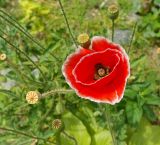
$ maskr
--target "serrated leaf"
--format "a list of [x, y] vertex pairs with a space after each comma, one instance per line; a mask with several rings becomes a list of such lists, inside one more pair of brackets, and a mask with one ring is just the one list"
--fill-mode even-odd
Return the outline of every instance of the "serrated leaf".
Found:
[[143, 112], [141, 107], [139, 106], [138, 105], [136, 102], [132, 102], [131, 101], [127, 102], [126, 108], [126, 112], [127, 118], [129, 123], [133, 125], [137, 124], [141, 119], [142, 115]]

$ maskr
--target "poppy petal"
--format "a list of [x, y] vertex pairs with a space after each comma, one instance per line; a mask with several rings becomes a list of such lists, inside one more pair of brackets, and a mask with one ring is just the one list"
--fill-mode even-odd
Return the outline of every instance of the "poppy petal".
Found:
[[93, 101], [98, 102], [108, 103], [113, 105], [114, 104], [118, 101], [118, 96], [116, 91], [113, 85], [111, 84], [109, 84], [101, 88], [93, 87], [93, 88], [91, 87], [82, 86], [81, 84], [81, 87], [77, 89], [76, 94], [77, 92], [77, 95], [83, 98], [88, 99]]
[[67, 82], [69, 82], [69, 80], [73, 80], [74, 78], [72, 74], [72, 72], [74, 68], [81, 58], [86, 55], [91, 53], [91, 50], [86, 49], [82, 48], [80, 48], [76, 51], [78, 52], [75, 52], [68, 56], [65, 62], [62, 67], [62, 72], [65, 77]]
[[[63, 74], [65, 77], [68, 84], [76, 91], [77, 95], [83, 98], [95, 101], [96, 102], [102, 102], [112, 104], [114, 104], [118, 102], [122, 99], [124, 92], [127, 80], [129, 76], [130, 72], [129, 58], [124, 49], [119, 45], [111, 42], [105, 38], [104, 37], [96, 36], [91, 41], [91, 45], [90, 49], [79, 48], [78, 51], [70, 55], [67, 59], [62, 68]], [[95, 68], [96, 64], [100, 64], [98, 63], [102, 64], [102, 66], [106, 67], [110, 67], [111, 70], [109, 74], [97, 80], [94, 77], [96, 71]]]
[[121, 74], [120, 72], [115, 79], [114, 78], [113, 85], [114, 85], [117, 92], [118, 97], [119, 95], [118, 100], [118, 102], [123, 98], [124, 92], [128, 77], [130, 76], [129, 58], [128, 57], [124, 57], [124, 61], [122, 62], [121, 62], [120, 66], [121, 70]]
[[91, 43], [92, 41], [92, 50], [99, 51], [103, 51], [109, 48], [110, 49], [115, 49], [120, 51], [123, 52], [124, 50], [122, 47], [117, 44], [113, 43], [109, 40], [104, 37], [100, 36], [95, 36], [93, 37]]
[[[82, 57], [75, 67], [73, 71], [73, 74], [75, 78], [77, 83], [82, 83], [84, 85], [92, 85], [98, 83], [96, 82], [100, 82], [102, 83], [98, 85], [102, 86], [104, 82], [105, 85], [107, 81], [108, 83], [110, 79], [111, 80], [115, 74], [114, 70], [115, 70], [120, 60], [118, 54], [117, 56], [117, 51], [111, 50], [112, 49], [107, 49], [107, 50], [86, 55], [87, 56]], [[107, 76], [101, 79], [97, 80], [94, 79], [95, 69], [95, 65], [100, 63], [104, 66], [109, 67], [111, 70], [110, 74]], [[105, 78], [105, 81], [103, 81], [101, 80]], [[112, 57], [112, 59], [109, 58]], [[108, 81], [107, 80], [108, 78]]]

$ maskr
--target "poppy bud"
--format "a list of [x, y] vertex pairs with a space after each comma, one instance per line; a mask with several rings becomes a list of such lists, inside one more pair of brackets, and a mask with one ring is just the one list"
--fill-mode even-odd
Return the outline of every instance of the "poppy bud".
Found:
[[0, 53], [0, 60], [2, 61], [6, 60], [7, 57], [6, 54], [2, 53], [1, 55]]
[[59, 119], [55, 119], [54, 121], [53, 119], [52, 126], [54, 129], [58, 129], [62, 127], [62, 121]]
[[117, 5], [113, 4], [109, 6], [108, 9], [108, 14], [109, 18], [113, 20], [117, 18], [119, 14], [119, 9]]
[[29, 91], [26, 96], [26, 99], [29, 104], [36, 104], [38, 101], [40, 96], [39, 92], [35, 91]]
[[90, 40], [89, 35], [85, 33], [81, 34], [80, 34], [77, 39], [78, 43], [84, 48], [88, 49], [91, 43]]

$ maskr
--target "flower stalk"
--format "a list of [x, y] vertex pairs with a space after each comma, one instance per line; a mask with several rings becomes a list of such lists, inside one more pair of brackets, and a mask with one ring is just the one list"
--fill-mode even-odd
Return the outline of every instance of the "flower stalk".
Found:
[[[45, 74], [44, 76], [43, 72], [39, 66], [29, 57], [26, 53], [21, 50], [16, 46], [7, 40], [7, 39], [0, 35], [1, 40], [2, 39], [7, 43], [14, 48], [19, 52], [25, 56], [35, 67], [39, 70], [43, 78], [44, 81], [45, 79]], [[1, 29], [0, 31], [3, 32]]]
[[[1, 14], [0, 15], [0, 17], [5, 21], [16, 28], [18, 30], [21, 32], [34, 43], [38, 46], [39, 46], [44, 52], [46, 48], [40, 44], [40, 42], [33, 38], [33, 37], [30, 33], [26, 31], [24, 27], [11, 16], [2, 10], [0, 8], [0, 13], [3, 13]], [[49, 54], [53, 56], [51, 57], [53, 57], [58, 61], [60, 61], [56, 56], [51, 53]]]
[[48, 141], [44, 138], [39, 137], [29, 134], [26, 133], [21, 131], [7, 128], [3, 127], [0, 127], [0, 130], [11, 132], [17, 134], [29, 137], [35, 139], [39, 140], [43, 140], [44, 142], [53, 143], [53, 142]]
[[117, 19], [119, 14], [119, 9], [117, 5], [115, 4], [113, 4], [109, 6], [108, 9], [108, 16], [112, 21], [112, 43], [114, 40], [114, 31], [115, 19]]
[[130, 42], [129, 47], [127, 52], [129, 55], [130, 50], [132, 46], [134, 36], [136, 31], [137, 23], [138, 22], [136, 22], [133, 28], [133, 32], [132, 33]]
[[74, 91], [70, 89], [66, 90], [68, 89], [54, 89], [56, 90], [52, 90], [48, 92], [44, 93], [40, 96], [40, 99], [42, 99], [54, 94], [59, 93], [63, 94], [70, 93], [74, 93]]
[[[106, 106], [100, 105], [99, 104], [100, 109], [103, 113], [105, 120], [106, 118], [108, 128], [112, 138], [112, 141], [113, 145], [117, 145], [117, 142], [115, 136], [114, 131], [111, 124], [111, 116], [110, 115], [111, 113], [108, 104], [107, 106], [105, 105]], [[105, 107], [105, 111], [104, 109]]]
[[67, 27], [69, 31], [71, 37], [73, 41], [73, 42], [76, 46], [78, 49], [78, 45], [72, 33], [68, 20], [65, 12], [62, 4], [61, 0], [58, 0], [59, 4], [63, 14]]
[[112, 19], [112, 42], [114, 42], [114, 29], [115, 25], [114, 27], [115, 23], [114, 19]]

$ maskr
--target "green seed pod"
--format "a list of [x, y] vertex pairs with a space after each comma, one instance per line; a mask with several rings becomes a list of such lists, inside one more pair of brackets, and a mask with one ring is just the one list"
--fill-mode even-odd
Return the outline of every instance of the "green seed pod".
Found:
[[108, 9], [108, 14], [109, 18], [113, 20], [117, 18], [119, 14], [119, 7], [115, 4], [113, 4], [109, 6]]
[[81, 34], [77, 37], [77, 39], [78, 43], [84, 48], [88, 49], [91, 43], [90, 40], [89, 35], [85, 33]]

